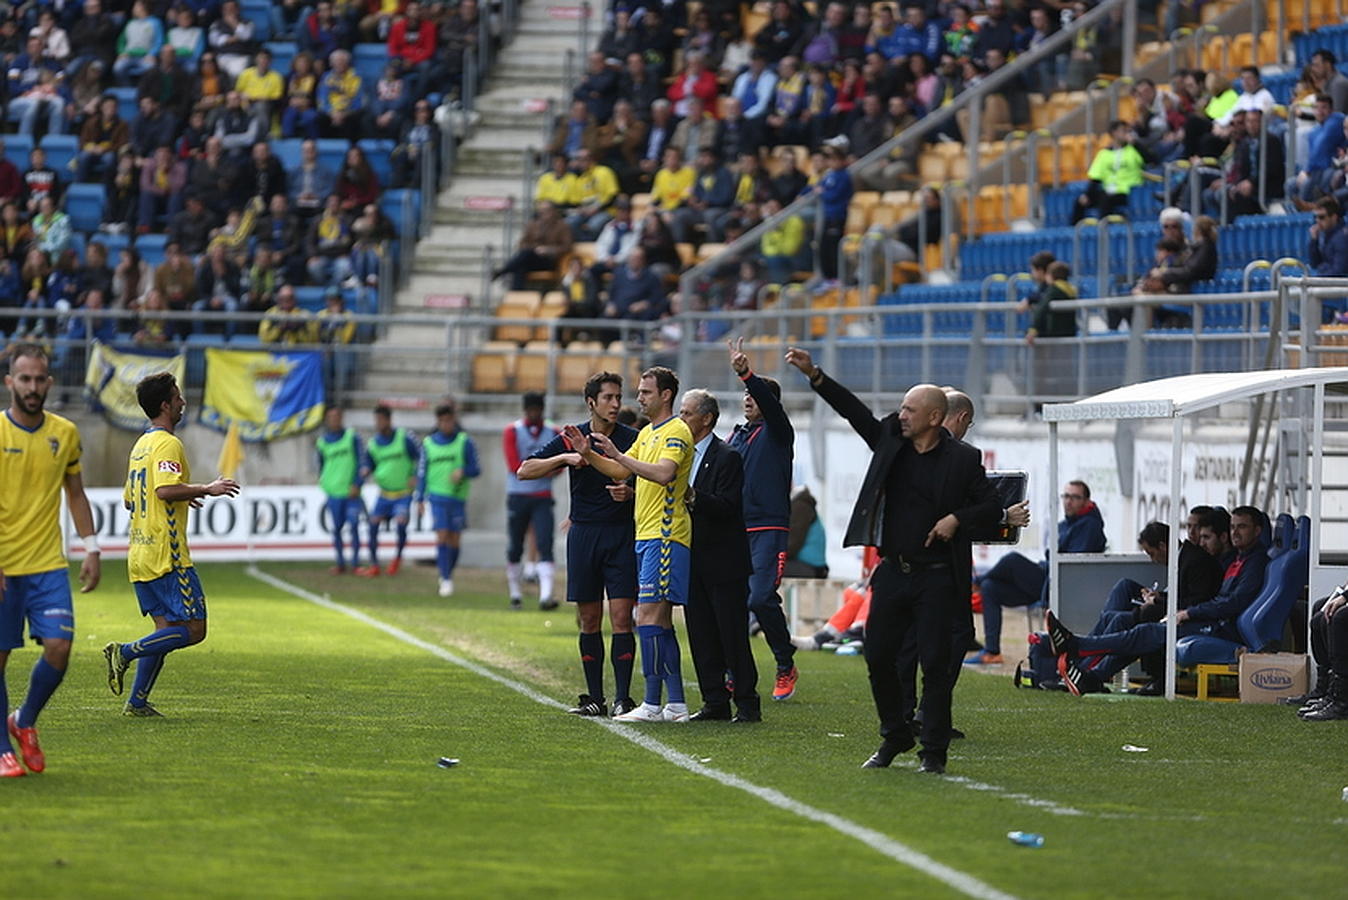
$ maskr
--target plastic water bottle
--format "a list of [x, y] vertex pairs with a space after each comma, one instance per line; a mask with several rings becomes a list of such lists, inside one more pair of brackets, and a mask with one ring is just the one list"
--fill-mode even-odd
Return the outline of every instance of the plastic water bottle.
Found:
[[1042, 834], [1018, 831], [1012, 831], [1007, 834], [1008, 839], [1015, 844], [1019, 846], [1037, 849], [1043, 847], [1045, 838]]

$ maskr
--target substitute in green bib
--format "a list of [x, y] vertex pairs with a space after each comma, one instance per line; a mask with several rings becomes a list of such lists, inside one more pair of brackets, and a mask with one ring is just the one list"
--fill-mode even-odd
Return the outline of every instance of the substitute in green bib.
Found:
[[371, 563], [368, 571], [373, 576], [381, 573], [378, 555], [378, 535], [383, 525], [392, 519], [396, 528], [396, 553], [386, 570], [389, 576], [399, 572], [406, 543], [412, 496], [417, 484], [417, 468], [421, 453], [414, 437], [407, 429], [393, 428], [391, 408], [382, 404], [374, 408], [375, 433], [366, 446], [362, 470], [363, 477], [372, 477], [379, 488], [379, 496], [369, 516], [368, 544]]
[[360, 440], [354, 430], [343, 426], [343, 410], [337, 407], [328, 407], [325, 411], [325, 431], [316, 442], [320, 486], [327, 498], [326, 505], [337, 563], [332, 570], [334, 574], [343, 574], [347, 571], [342, 532], [350, 528], [351, 564], [359, 575], [378, 574], [359, 567], [360, 545], [359, 527], [361, 515], [365, 510], [360, 495], [361, 475], [359, 462], [362, 456]]
[[452, 574], [459, 558], [461, 533], [466, 527], [466, 504], [469, 494], [470, 480], [481, 475], [475, 443], [458, 426], [456, 404], [449, 398], [435, 409], [437, 429], [423, 440], [418, 470], [418, 518], [423, 514], [426, 501], [430, 502], [436, 536], [437, 562], [439, 574], [439, 597], [450, 597], [453, 593]]

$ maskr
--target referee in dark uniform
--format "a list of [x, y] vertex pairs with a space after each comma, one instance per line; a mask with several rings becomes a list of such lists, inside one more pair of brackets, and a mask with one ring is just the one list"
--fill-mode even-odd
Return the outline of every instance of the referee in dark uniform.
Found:
[[849, 422], [873, 452], [844, 540], [844, 546], [877, 546], [883, 560], [872, 575], [872, 600], [864, 645], [872, 694], [880, 721], [881, 745], [863, 765], [867, 768], [887, 767], [897, 755], [914, 747], [915, 740], [904, 718], [900, 655], [906, 635], [915, 629], [923, 678], [924, 714], [920, 772], [945, 772], [951, 720], [951, 637], [957, 614], [969, 600], [972, 558], [969, 532], [994, 525], [1002, 516], [998, 494], [984, 472], [979, 451], [954, 439], [942, 426], [947, 409], [946, 394], [936, 385], [916, 385], [905, 394], [900, 410], [879, 421], [859, 399], [816, 367], [806, 351], [791, 347], [785, 360], [806, 374], [814, 391]]
[[[584, 716], [606, 716], [609, 712], [604, 690], [603, 599], [607, 592], [612, 633], [610, 654], [615, 680], [614, 716], [636, 708], [629, 693], [636, 652], [632, 618], [637, 589], [633, 503], [634, 489], [626, 482], [617, 482], [586, 464], [579, 453], [560, 435], [521, 463], [517, 474], [520, 479], [548, 478], [561, 466], [570, 466], [571, 525], [567, 537], [567, 600], [577, 604], [580, 625], [579, 648], [587, 689], [571, 713]], [[590, 415], [589, 420], [578, 427], [587, 440], [592, 432], [605, 433], [619, 451], [626, 451], [636, 440], [637, 431], [616, 421], [622, 405], [622, 376], [602, 371], [590, 377], [583, 390]]]

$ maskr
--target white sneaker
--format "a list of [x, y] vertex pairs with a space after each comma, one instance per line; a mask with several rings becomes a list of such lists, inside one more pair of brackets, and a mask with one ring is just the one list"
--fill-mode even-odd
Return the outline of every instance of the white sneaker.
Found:
[[642, 703], [631, 711], [614, 717], [614, 721], [627, 722], [664, 722], [665, 718], [663, 710], [658, 706], [646, 703]]
[[452, 579], [442, 577], [439, 581], [438, 593], [440, 597], [444, 598], [452, 596], [454, 592], [454, 587]]
[[669, 703], [662, 709], [662, 714], [664, 722], [685, 723], [689, 722], [690, 718], [688, 707], [686, 703]]

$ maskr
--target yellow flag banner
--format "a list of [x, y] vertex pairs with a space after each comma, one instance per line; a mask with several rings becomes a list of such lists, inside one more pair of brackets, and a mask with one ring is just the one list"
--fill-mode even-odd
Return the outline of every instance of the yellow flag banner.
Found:
[[147, 426], [147, 419], [136, 399], [136, 385], [145, 377], [167, 371], [182, 385], [185, 379], [186, 367], [186, 354], [166, 355], [152, 355], [115, 350], [100, 342], [94, 341], [89, 357], [85, 379], [86, 389], [96, 409], [104, 414], [110, 423], [122, 428], [141, 431]]
[[321, 353], [310, 351], [296, 352], [245, 351], [209, 347], [205, 351], [206, 367], [204, 400], [199, 422], [225, 432], [235, 424], [242, 441], [267, 441], [312, 430], [321, 424], [325, 399]]
[[218, 471], [221, 476], [237, 480], [245, 455], [238, 423], [230, 423], [218, 460]]

